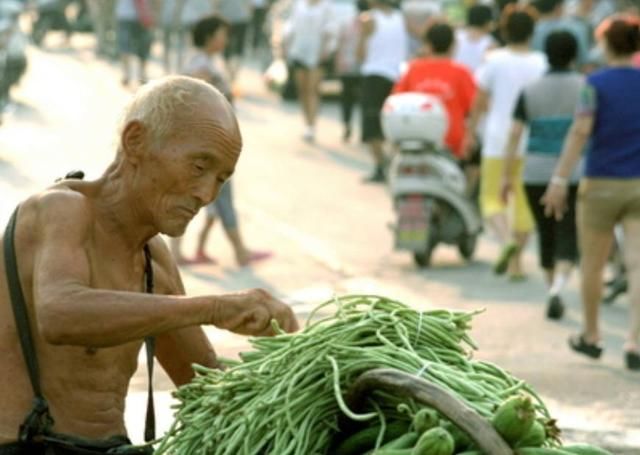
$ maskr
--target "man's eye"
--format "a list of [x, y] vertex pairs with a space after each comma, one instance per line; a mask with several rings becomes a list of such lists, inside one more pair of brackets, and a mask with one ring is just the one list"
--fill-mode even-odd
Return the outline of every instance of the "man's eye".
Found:
[[198, 173], [202, 173], [205, 170], [203, 166], [196, 164], [193, 165], [193, 170]]

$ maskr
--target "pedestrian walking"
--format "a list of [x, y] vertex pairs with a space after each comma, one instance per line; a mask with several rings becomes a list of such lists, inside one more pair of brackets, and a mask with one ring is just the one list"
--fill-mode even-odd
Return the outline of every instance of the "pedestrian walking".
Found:
[[116, 6], [117, 34], [118, 48], [120, 55], [123, 69], [122, 84], [126, 87], [130, 82], [132, 77], [131, 58], [136, 57], [139, 62], [139, 68], [138, 79], [141, 85], [147, 82], [147, 78], [146, 67], [152, 41], [151, 27], [153, 26], [153, 19], [151, 15], [150, 0], [118, 0]]
[[213, 11], [210, 0], [164, 0], [162, 6], [162, 18], [163, 56], [163, 62], [165, 73], [169, 74], [181, 71], [184, 65], [184, 57], [190, 37], [190, 31], [194, 24], [200, 19], [212, 15]]
[[[230, 179], [222, 186], [216, 199], [205, 207], [206, 213], [205, 222], [200, 231], [198, 238], [195, 259], [186, 259], [182, 254], [180, 248], [181, 238], [173, 238], [171, 246], [174, 256], [179, 264], [214, 264], [218, 261], [206, 254], [207, 240], [217, 217], [220, 218], [226, 234], [233, 248], [237, 263], [242, 266], [271, 257], [271, 252], [250, 250], [246, 245], [240, 231], [237, 215], [233, 201], [232, 184]], [[205, 81], [215, 87], [232, 103], [233, 97], [230, 78], [226, 70], [223, 55], [224, 50], [227, 43], [230, 26], [225, 20], [219, 17], [213, 16], [202, 19], [195, 24], [192, 30], [192, 38], [195, 51], [186, 65], [185, 74]]]
[[560, 221], [546, 216], [541, 201], [542, 197], [552, 177], [574, 114], [578, 106], [585, 78], [573, 69], [578, 55], [578, 42], [570, 31], [557, 30], [550, 33], [546, 39], [545, 50], [550, 67], [550, 71], [536, 81], [526, 86], [520, 95], [514, 111], [511, 131], [507, 145], [502, 188], [502, 197], [506, 201], [513, 188], [513, 175], [518, 158], [518, 146], [527, 127], [529, 132], [526, 141], [523, 177], [524, 187], [535, 222], [538, 236], [540, 265], [543, 269], [548, 291], [546, 315], [551, 319], [560, 319], [565, 311], [562, 294], [578, 258], [575, 207], [579, 180], [582, 166], [577, 166], [567, 183], [567, 211]]
[[[492, 8], [485, 4], [476, 4], [467, 9], [466, 25], [456, 31], [456, 36], [454, 60], [468, 68], [474, 74], [484, 61], [487, 53], [500, 45], [491, 32], [494, 28], [494, 14]], [[481, 142], [477, 140], [476, 145], [462, 161], [466, 179], [468, 196], [477, 201], [480, 177], [481, 151]], [[480, 121], [476, 133], [476, 140], [483, 135], [484, 122]]]
[[587, 61], [590, 48], [590, 27], [584, 22], [572, 16], [565, 15], [565, 0], [535, 0], [533, 4], [539, 15], [537, 19], [531, 44], [534, 50], [544, 51], [546, 39], [549, 34], [555, 30], [567, 30], [571, 32], [577, 40], [578, 46], [577, 64], [580, 69]]
[[402, 13], [395, 8], [395, 2], [391, 0], [370, 0], [371, 9], [361, 14], [361, 31], [358, 47], [358, 57], [361, 62], [362, 86], [362, 141], [368, 146], [374, 161], [373, 173], [364, 180], [373, 183], [380, 183], [385, 181], [387, 159], [384, 149], [384, 135], [382, 130], [380, 116], [382, 107], [386, 98], [390, 94], [394, 84], [400, 77], [401, 65], [407, 60], [409, 44], [408, 32]]
[[481, 66], [488, 51], [499, 46], [495, 39], [491, 34], [493, 27], [493, 11], [488, 5], [478, 4], [470, 7], [467, 12], [466, 26], [457, 30], [455, 36], [455, 51], [453, 57], [455, 61], [465, 66], [473, 73]]
[[584, 315], [584, 327], [582, 333], [569, 339], [572, 350], [592, 358], [600, 358], [602, 351], [599, 312], [603, 286], [603, 273], [612, 245], [615, 225], [621, 224], [624, 230], [625, 260], [629, 283], [630, 311], [629, 330], [624, 347], [626, 367], [632, 370], [640, 370], [640, 103], [630, 101], [630, 94], [640, 93], [640, 70], [633, 67], [632, 55], [640, 49], [640, 20], [636, 17], [620, 16], [605, 22], [597, 31], [605, 50], [607, 67], [589, 75], [559, 162], [543, 199], [547, 214], [559, 219], [564, 218], [568, 205], [568, 181], [587, 143], [591, 145], [586, 156], [584, 177], [579, 184], [577, 219], [581, 257], [581, 292]]
[[305, 125], [303, 139], [308, 142], [313, 142], [315, 138], [315, 130], [320, 101], [319, 86], [324, 74], [324, 67], [336, 46], [337, 32], [335, 28], [333, 9], [329, 0], [298, 0], [295, 4], [289, 20], [285, 28], [285, 54], [293, 73], [299, 102], [301, 106]]
[[546, 55], [530, 49], [529, 44], [534, 29], [534, 20], [532, 12], [510, 4], [505, 10], [502, 20], [504, 36], [508, 46], [490, 52], [487, 56], [486, 61], [476, 73], [477, 82], [479, 87], [467, 131], [466, 150], [468, 154], [475, 142], [474, 134], [481, 116], [486, 112], [486, 121], [481, 152], [480, 204], [484, 218], [501, 243], [502, 250], [494, 266], [494, 273], [501, 275], [508, 272], [510, 279], [517, 281], [524, 278], [521, 262], [521, 252], [533, 227], [533, 223], [521, 179], [521, 161], [514, 172], [513, 191], [509, 204], [505, 204], [500, 195], [500, 188], [503, 172], [506, 144], [513, 111], [518, 97], [523, 87], [542, 76], [547, 69]]
[[454, 49], [454, 30], [449, 24], [436, 22], [427, 29], [423, 39], [426, 49], [427, 56], [411, 61], [407, 69], [393, 88], [393, 93], [410, 92], [420, 92], [434, 95], [441, 99], [448, 112], [448, 127], [444, 142], [450, 152], [459, 160], [463, 157], [463, 141], [465, 134], [465, 120], [471, 109], [476, 91], [476, 85], [470, 70], [451, 59]]
[[64, 32], [67, 44], [69, 44], [73, 31], [72, 27], [66, 15], [67, 0], [37, 0], [35, 3], [37, 10], [37, 18], [32, 27], [32, 38], [34, 43], [38, 45], [42, 44], [47, 33], [52, 30], [61, 30]]
[[264, 30], [266, 18], [271, 4], [271, 0], [252, 0], [251, 32], [251, 39], [252, 49], [254, 53], [261, 49], [266, 47], [268, 43], [268, 40]]
[[116, 4], [116, 0], [87, 0], [87, 7], [88, 7], [96, 40], [96, 55], [115, 59], [117, 55], [116, 28], [115, 8]]
[[[361, 33], [359, 16], [355, 16], [353, 20], [345, 22], [340, 29], [338, 36], [338, 42], [335, 60], [335, 69], [340, 78], [341, 86], [340, 103], [343, 125], [343, 139], [346, 143], [350, 140], [352, 133], [352, 117], [354, 108], [360, 99], [360, 87], [361, 83], [360, 66], [357, 54], [357, 49], [359, 34]], [[367, 0], [358, 0], [356, 5], [359, 13], [366, 11], [369, 8]]]
[[247, 32], [251, 19], [251, 14], [252, 0], [213, 0], [215, 6], [213, 11], [223, 18], [229, 23], [228, 42], [224, 52], [231, 80], [235, 80], [240, 69], [242, 60], [244, 56], [247, 38]]

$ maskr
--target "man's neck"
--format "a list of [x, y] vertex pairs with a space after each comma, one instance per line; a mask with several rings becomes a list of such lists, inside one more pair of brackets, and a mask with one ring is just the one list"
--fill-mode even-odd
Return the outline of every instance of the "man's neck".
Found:
[[97, 188], [93, 197], [97, 215], [96, 221], [104, 230], [118, 238], [127, 250], [134, 254], [138, 253], [149, 240], [159, 233], [154, 226], [153, 219], [139, 199], [139, 192], [135, 191], [131, 183], [123, 171], [122, 164], [111, 166], [107, 171], [96, 183]]

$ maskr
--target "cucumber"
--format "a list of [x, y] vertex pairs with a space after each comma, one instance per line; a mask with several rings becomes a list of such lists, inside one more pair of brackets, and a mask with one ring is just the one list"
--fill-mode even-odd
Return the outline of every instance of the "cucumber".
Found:
[[449, 432], [452, 437], [454, 441], [454, 448], [455, 452], [459, 452], [468, 449], [472, 445], [472, 441], [470, 437], [466, 433], [453, 423], [449, 421], [441, 421], [441, 426]]
[[[360, 455], [375, 448], [376, 441], [380, 431], [380, 425], [368, 427], [350, 436], [339, 444], [334, 455]], [[407, 421], [395, 421], [387, 425], [383, 441], [385, 443], [399, 437], [407, 432], [409, 424]]]
[[435, 410], [427, 408], [421, 408], [415, 415], [413, 419], [413, 427], [415, 431], [419, 434], [423, 433], [434, 427], [438, 426], [439, 422], [439, 418], [438, 414]]
[[372, 455], [411, 455], [412, 450], [411, 448], [399, 449], [384, 449], [382, 448], [372, 453]]
[[454, 452], [454, 441], [452, 437], [444, 428], [438, 427], [429, 430], [421, 435], [416, 445], [412, 450], [411, 455], [452, 455]]
[[591, 445], [585, 444], [574, 444], [570, 445], [564, 446], [561, 448], [566, 452], [579, 455], [612, 455], [612, 453], [603, 449]]
[[403, 449], [412, 448], [416, 443], [419, 437], [418, 433], [414, 432], [409, 432], [385, 444], [379, 449]]
[[534, 422], [528, 432], [517, 442], [516, 447], [541, 447], [544, 443], [546, 439], [546, 432], [543, 424], [539, 421], [534, 421]]
[[558, 448], [539, 448], [536, 447], [532, 448], [524, 448], [516, 449], [515, 455], [570, 455], [570, 453]]
[[520, 394], [510, 398], [505, 401], [500, 405], [492, 419], [493, 425], [497, 431], [509, 445], [513, 447], [517, 442], [525, 436], [533, 424], [535, 419], [535, 409], [530, 397], [525, 395]]

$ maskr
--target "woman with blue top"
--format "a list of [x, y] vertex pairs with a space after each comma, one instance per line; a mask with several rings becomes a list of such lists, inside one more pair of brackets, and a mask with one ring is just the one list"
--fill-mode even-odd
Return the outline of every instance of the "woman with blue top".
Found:
[[573, 350], [593, 358], [599, 358], [602, 352], [601, 337], [598, 318], [603, 284], [603, 273], [612, 244], [614, 225], [622, 224], [625, 235], [625, 258], [629, 278], [631, 309], [630, 328], [624, 348], [627, 368], [640, 371], [640, 104], [637, 97], [640, 92], [640, 70], [632, 67], [632, 57], [640, 48], [640, 23], [636, 17], [616, 17], [606, 23], [602, 33], [607, 63], [607, 67], [590, 75], [581, 96], [581, 100], [559, 161], [543, 199], [547, 215], [561, 220], [567, 210], [568, 185], [571, 173], [575, 167], [586, 144], [591, 141], [585, 164], [585, 175], [580, 184], [578, 195], [577, 215], [582, 279], [581, 289], [585, 322], [584, 332], [569, 339], [569, 344]]
[[563, 144], [573, 120], [573, 116], [579, 103], [581, 91], [584, 85], [584, 76], [571, 69], [577, 58], [578, 43], [573, 34], [565, 29], [549, 33], [544, 45], [550, 69], [544, 76], [524, 88], [519, 97], [513, 115], [513, 120], [506, 151], [502, 188], [502, 196], [505, 202], [513, 191], [518, 157], [518, 146], [527, 126], [528, 131], [523, 178], [524, 188], [535, 223], [538, 235], [540, 264], [544, 271], [548, 289], [547, 318], [560, 319], [565, 311], [561, 295], [578, 257], [575, 216], [575, 207], [579, 176], [578, 168], [569, 179], [567, 190], [568, 210], [560, 221], [546, 216], [540, 201], [552, 176], [562, 150]]

